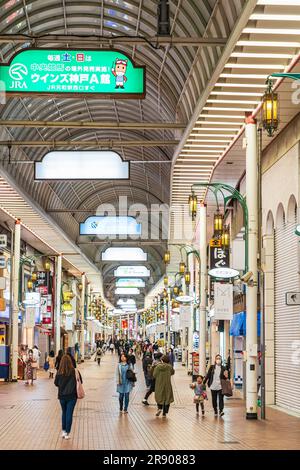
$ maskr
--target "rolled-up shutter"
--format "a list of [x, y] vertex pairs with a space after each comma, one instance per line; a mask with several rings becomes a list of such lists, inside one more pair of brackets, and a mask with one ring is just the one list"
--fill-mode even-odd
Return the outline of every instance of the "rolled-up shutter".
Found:
[[275, 230], [275, 402], [278, 406], [300, 412], [300, 354], [296, 354], [300, 347], [300, 306], [286, 306], [286, 292], [300, 292], [298, 269], [298, 256], [299, 238], [295, 235], [296, 217], [295, 222], [284, 224]]

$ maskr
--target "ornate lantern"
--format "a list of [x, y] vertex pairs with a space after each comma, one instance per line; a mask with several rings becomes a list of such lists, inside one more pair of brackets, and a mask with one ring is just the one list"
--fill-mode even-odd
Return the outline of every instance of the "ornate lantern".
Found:
[[197, 197], [193, 190], [191, 194], [189, 197], [188, 201], [190, 214], [192, 218], [193, 222], [196, 218], [197, 212]]
[[273, 91], [272, 81], [269, 79], [267, 82], [267, 89], [263, 97], [262, 116], [262, 123], [263, 127], [267, 132], [268, 136], [272, 137], [274, 133], [278, 128], [279, 123], [278, 114], [278, 94]]

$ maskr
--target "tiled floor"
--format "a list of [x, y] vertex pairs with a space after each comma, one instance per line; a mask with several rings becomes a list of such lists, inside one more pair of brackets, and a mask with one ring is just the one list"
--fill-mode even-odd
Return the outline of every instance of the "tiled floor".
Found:
[[225, 418], [215, 419], [211, 407], [211, 401], [208, 402], [205, 418], [197, 417], [192, 400], [192, 393], [188, 386], [191, 379], [180, 364], [177, 365], [174, 380], [175, 401], [166, 420], [155, 417], [156, 408], [153, 394], [149, 400], [152, 406], [146, 407], [140, 403], [146, 390], [140, 364], [138, 364], [138, 382], [131, 395], [131, 401], [128, 415], [120, 415], [118, 409], [118, 397], [115, 387], [115, 370], [117, 358], [106, 353], [99, 368], [94, 361], [87, 361], [79, 367], [83, 376], [86, 397], [82, 400], [78, 400], [74, 415], [72, 438], [67, 442], [60, 437], [60, 407], [57, 398], [57, 390], [45, 372], [41, 371], [37, 382], [32, 386], [25, 386], [23, 382], [13, 384], [0, 383], [0, 449], [102, 449], [109, 450], [138, 449], [153, 450], [164, 449], [185, 450], [208, 449], [300, 449], [300, 419], [273, 409], [267, 409], [267, 421], [246, 421], [244, 415], [244, 405], [242, 400], [235, 398], [226, 400]]

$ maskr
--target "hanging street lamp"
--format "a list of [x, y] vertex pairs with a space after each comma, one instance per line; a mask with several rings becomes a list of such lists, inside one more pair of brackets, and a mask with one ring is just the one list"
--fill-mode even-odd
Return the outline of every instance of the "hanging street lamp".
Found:
[[192, 222], [193, 221], [196, 219], [197, 211], [197, 196], [193, 190], [191, 194], [189, 197], [188, 201], [190, 214], [192, 218]]
[[279, 123], [278, 114], [278, 94], [273, 91], [273, 87], [272, 80], [268, 78], [267, 83], [267, 89], [263, 97], [262, 116], [262, 124], [264, 129], [266, 130], [269, 137], [272, 137], [278, 128]]
[[163, 279], [164, 285], [165, 286], [167, 287], [169, 282], [168, 276], [164, 276], [164, 281]]
[[170, 251], [166, 251], [164, 255], [164, 260], [165, 264], [169, 264], [170, 262]]
[[229, 227], [224, 225], [222, 234], [221, 239], [221, 243], [223, 248], [228, 248], [230, 243], [230, 238]]
[[179, 291], [179, 287], [175, 285], [173, 288], [173, 292], [175, 296], [178, 295]]
[[191, 275], [189, 271], [186, 271], [184, 275], [185, 282], [186, 286], [189, 286], [190, 284], [191, 279]]
[[223, 229], [223, 216], [218, 210], [214, 215], [214, 236], [219, 237], [222, 235]]
[[179, 265], [179, 272], [180, 274], [184, 274], [185, 272], [186, 266], [184, 262], [180, 262]]

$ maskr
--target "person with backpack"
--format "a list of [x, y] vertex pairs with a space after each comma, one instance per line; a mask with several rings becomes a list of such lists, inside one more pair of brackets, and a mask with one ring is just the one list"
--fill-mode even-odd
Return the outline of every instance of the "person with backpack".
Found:
[[147, 406], [149, 406], [148, 398], [154, 391], [155, 393], [155, 380], [153, 376], [153, 373], [156, 366], [160, 363], [161, 363], [161, 359], [163, 355], [162, 353], [158, 352], [154, 354], [154, 361], [151, 368], [150, 373], [151, 384], [149, 389], [145, 395], [144, 399], [142, 401], [143, 404]]
[[59, 399], [62, 411], [62, 438], [66, 439], [70, 439], [70, 433], [72, 425], [74, 409], [76, 405], [78, 396], [77, 391], [77, 384], [78, 376], [82, 385], [82, 378], [80, 372], [74, 368], [70, 355], [65, 354], [61, 359], [58, 371], [55, 378], [54, 383], [58, 388], [58, 399]]
[[152, 365], [153, 362], [151, 353], [148, 351], [147, 351], [144, 356], [142, 364], [143, 366], [143, 370], [145, 379], [146, 387], [149, 388], [151, 384], [151, 378], [150, 373]]

